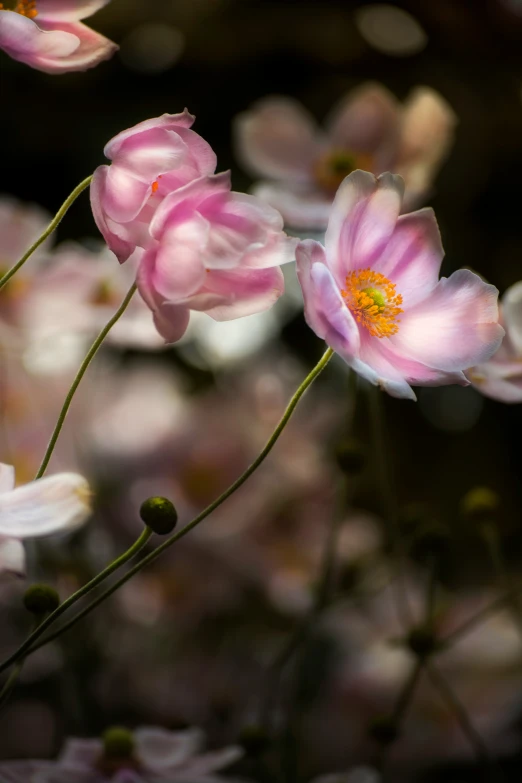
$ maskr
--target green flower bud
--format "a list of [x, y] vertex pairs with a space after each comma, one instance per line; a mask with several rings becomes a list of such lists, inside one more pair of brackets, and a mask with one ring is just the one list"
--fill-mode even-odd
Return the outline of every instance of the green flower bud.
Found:
[[500, 498], [496, 492], [487, 487], [476, 487], [468, 492], [461, 500], [461, 513], [471, 521], [482, 522], [490, 519], [498, 510], [500, 506]]
[[113, 760], [114, 759], [130, 759], [133, 755], [135, 748], [135, 741], [132, 732], [125, 728], [121, 727], [111, 727], [104, 732], [103, 737], [103, 754], [105, 759]]
[[34, 584], [27, 589], [23, 597], [23, 602], [26, 610], [35, 615], [44, 615], [53, 612], [60, 604], [60, 599], [57, 591], [53, 588], [45, 584]]
[[169, 499], [162, 497], [150, 497], [142, 503], [140, 510], [140, 514], [142, 521], [158, 535], [168, 535], [173, 531], [177, 523], [178, 515], [173, 503]]

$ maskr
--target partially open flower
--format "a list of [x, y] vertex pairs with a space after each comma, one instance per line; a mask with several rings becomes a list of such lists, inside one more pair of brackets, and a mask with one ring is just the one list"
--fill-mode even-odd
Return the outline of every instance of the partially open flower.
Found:
[[120, 133], [105, 146], [104, 153], [112, 162], [110, 166], [104, 165], [98, 167], [94, 173], [91, 188], [91, 202], [95, 220], [108, 245], [121, 262], [125, 261], [137, 247], [147, 247], [152, 243], [148, 230], [154, 212], [166, 195], [199, 177], [212, 174], [216, 166], [216, 156], [207, 142], [190, 129], [195, 119], [186, 109], [183, 113], [172, 115], [165, 114], [160, 117], [142, 122], [132, 128]]
[[150, 233], [156, 243], [143, 254], [138, 275], [138, 287], [143, 298], [153, 310], [156, 326], [168, 343], [178, 340], [186, 330], [191, 310], [206, 312], [216, 320], [228, 320], [267, 310], [284, 291], [284, 279], [279, 266], [293, 259], [296, 242], [282, 233], [283, 222], [279, 213], [254, 197], [230, 191], [229, 174], [225, 174], [200, 178], [169, 194], [156, 210], [150, 225]]
[[12, 0], [11, 7], [6, 8], [4, 3], [0, 3], [0, 48], [14, 59], [25, 63], [38, 70], [53, 74], [85, 70], [112, 56], [118, 47], [111, 41], [80, 22], [84, 18], [89, 16], [107, 4], [110, 0]]
[[400, 216], [404, 186], [400, 177], [388, 173], [376, 178], [367, 172], [356, 171], [344, 180], [335, 198], [325, 240], [325, 247], [313, 240], [302, 241], [296, 249], [297, 267], [305, 302], [305, 316], [310, 327], [358, 373], [394, 396], [415, 399], [411, 385], [469, 384], [463, 370], [488, 359], [498, 349], [504, 333], [498, 322], [497, 290], [469, 270], [459, 270], [447, 278], [438, 279], [443, 252], [434, 212], [428, 209]]
[[486, 362], [477, 365], [468, 370], [466, 374], [471, 383], [481, 392], [487, 396], [505, 403], [522, 403], [522, 282], [518, 282], [509, 288], [503, 295], [500, 306], [501, 316], [501, 322], [505, 329], [506, 333], [502, 344], [496, 353]]
[[25, 560], [22, 539], [45, 536], [75, 529], [85, 522], [90, 513], [90, 491], [87, 482], [82, 476], [71, 473], [61, 473], [15, 488], [14, 468], [0, 462], [0, 576], [7, 574], [23, 574], [25, 569]]
[[403, 106], [382, 85], [368, 83], [347, 94], [334, 109], [323, 131], [318, 128], [312, 116], [297, 101], [281, 96], [267, 97], [236, 118], [235, 126], [238, 155], [247, 170], [267, 180], [256, 185], [254, 192], [281, 212], [287, 224], [296, 229], [325, 230], [336, 190], [346, 176], [356, 169], [368, 170], [376, 174], [391, 170], [403, 176], [406, 184], [405, 207], [410, 208], [426, 197], [432, 182], [451, 146], [456, 118], [450, 107], [436, 91], [426, 87], [417, 87]]
[[28, 776], [28, 762], [6, 762], [0, 765], [0, 777], [14, 783], [28, 783], [33, 780], [42, 783], [57, 783], [61, 781], [93, 783], [159, 783], [160, 780], [171, 783], [218, 783], [225, 780], [218, 773], [238, 760], [242, 755], [241, 748], [233, 746], [205, 753], [201, 750], [204, 739], [203, 733], [197, 728], [174, 732], [154, 727], [141, 727], [132, 732], [122, 728], [115, 727], [105, 732], [103, 739], [68, 739], [57, 762], [31, 762], [31, 771], [35, 777]]

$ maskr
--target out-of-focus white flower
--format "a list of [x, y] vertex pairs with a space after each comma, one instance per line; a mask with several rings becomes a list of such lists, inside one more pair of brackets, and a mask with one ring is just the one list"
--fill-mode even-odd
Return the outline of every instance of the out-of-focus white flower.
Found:
[[15, 488], [15, 475], [13, 466], [0, 463], [0, 575], [12, 573], [18, 575], [23, 575], [25, 568], [25, 558], [21, 541], [27, 538], [40, 537], [76, 529], [85, 522], [90, 513], [90, 491], [88, 483], [82, 476], [72, 473], [63, 473], [41, 479]]

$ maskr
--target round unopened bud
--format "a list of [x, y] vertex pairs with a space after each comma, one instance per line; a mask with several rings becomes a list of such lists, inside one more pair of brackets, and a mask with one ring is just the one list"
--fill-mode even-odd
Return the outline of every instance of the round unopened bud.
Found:
[[490, 519], [496, 512], [500, 505], [500, 499], [497, 493], [487, 487], [477, 487], [467, 492], [461, 500], [461, 513], [470, 520], [480, 522]]
[[239, 742], [248, 756], [260, 756], [266, 751], [270, 744], [270, 740], [266, 731], [260, 725], [254, 724], [244, 726], [239, 735]]
[[368, 728], [368, 732], [372, 739], [382, 745], [387, 746], [395, 742], [399, 735], [399, 730], [397, 725], [393, 718], [386, 716], [380, 716], [373, 719]]
[[23, 597], [23, 602], [26, 609], [33, 614], [38, 615], [44, 615], [53, 612], [60, 604], [60, 599], [57, 591], [53, 588], [45, 584], [34, 584], [27, 589]]
[[416, 656], [420, 658], [425, 658], [432, 654], [437, 648], [437, 640], [435, 635], [429, 627], [425, 626], [419, 626], [412, 629], [407, 636], [406, 643], [411, 652]]
[[172, 532], [177, 524], [178, 516], [176, 509], [171, 501], [164, 497], [150, 497], [142, 503], [140, 510], [140, 515], [143, 522], [158, 535], [166, 535]]
[[365, 451], [360, 442], [353, 438], [349, 438], [341, 442], [337, 447], [335, 451], [336, 460], [338, 465], [342, 471], [348, 474], [357, 474], [361, 472], [364, 467], [366, 459]]
[[111, 727], [105, 731], [102, 738], [103, 742], [103, 754], [106, 759], [127, 759], [132, 757], [135, 749], [135, 741], [132, 732], [123, 727]]

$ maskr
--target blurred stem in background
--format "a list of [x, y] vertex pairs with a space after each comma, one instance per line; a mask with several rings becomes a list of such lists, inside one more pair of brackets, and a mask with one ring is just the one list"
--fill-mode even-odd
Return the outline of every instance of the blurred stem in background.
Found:
[[[303, 394], [324, 369], [333, 355], [332, 349], [328, 348], [320, 360], [294, 393], [280, 421], [261, 452], [255, 460], [233, 484], [196, 517], [178, 532], [170, 536], [158, 547], [146, 556], [62, 629], [53, 638], [88, 614], [97, 606], [147, 565], [155, 560], [167, 549], [187, 534], [231, 496], [253, 474], [266, 458], [278, 440]], [[138, 552], [152, 533], [147, 529], [140, 538], [127, 552], [112, 563], [100, 574], [71, 596], [34, 632], [26, 640], [13, 654], [0, 665], [0, 673], [18, 660], [24, 655], [36, 648], [35, 643], [46, 629], [67, 609], [97, 586], [109, 575]], [[93, 344], [91, 359], [95, 352]], [[130, 298], [131, 290], [125, 299]], [[48, 643], [45, 639], [41, 644]]]
[[70, 207], [78, 197], [90, 184], [92, 179], [92, 175], [90, 175], [80, 183], [73, 191], [62, 205], [49, 225], [39, 238], [33, 244], [17, 263], [7, 272], [0, 278], [0, 290], [2, 289], [37, 249], [53, 232], [57, 227]]

